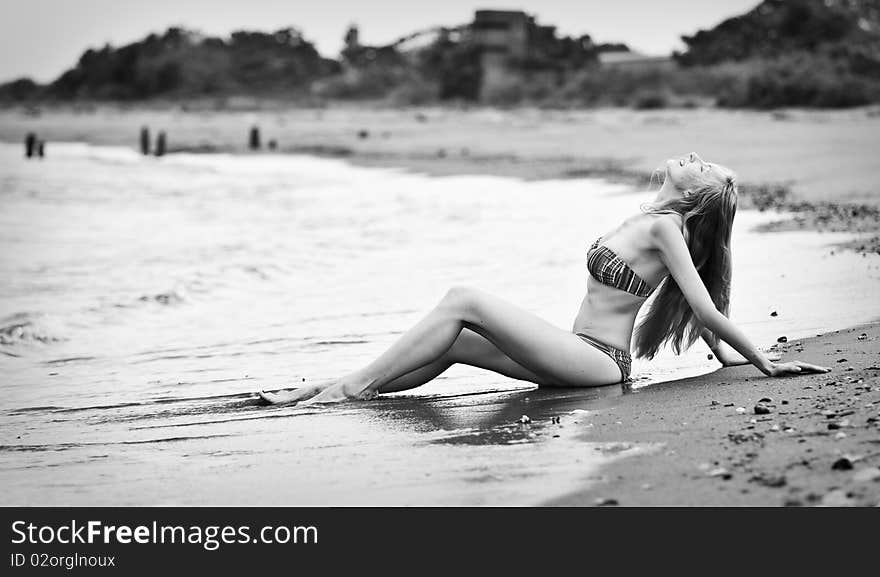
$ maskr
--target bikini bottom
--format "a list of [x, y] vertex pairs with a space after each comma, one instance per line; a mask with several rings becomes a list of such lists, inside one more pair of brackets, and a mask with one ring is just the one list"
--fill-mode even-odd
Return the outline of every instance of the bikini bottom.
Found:
[[619, 368], [622, 376], [620, 382], [624, 382], [628, 380], [631, 373], [631, 368], [632, 362], [631, 355], [627, 352], [599, 341], [582, 333], [576, 333], [577, 336], [595, 348], [609, 356], [615, 362]]

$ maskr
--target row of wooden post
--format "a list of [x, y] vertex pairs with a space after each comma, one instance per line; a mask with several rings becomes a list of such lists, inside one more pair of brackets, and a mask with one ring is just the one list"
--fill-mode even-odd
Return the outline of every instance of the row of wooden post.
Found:
[[150, 131], [148, 127], [145, 126], [141, 128], [140, 135], [140, 150], [143, 155], [150, 155], [151, 151], [157, 157], [165, 156], [167, 145], [167, 140], [165, 131], [159, 131], [156, 138], [155, 148], [151, 150], [150, 137]]
[[[151, 138], [149, 126], [142, 126], [140, 133], [140, 150], [143, 155], [148, 155], [152, 154], [158, 157], [164, 156], [167, 151], [167, 136], [165, 131], [159, 131], [157, 134], [155, 147], [151, 149]], [[248, 143], [249, 149], [254, 151], [262, 149], [260, 128], [254, 125], [250, 130]], [[267, 145], [270, 150], [277, 150], [277, 141], [273, 139], [268, 141]]]
[[[155, 147], [151, 148], [151, 137], [149, 127], [143, 126], [140, 131], [140, 151], [144, 156], [152, 154], [158, 157], [164, 156], [167, 151], [167, 136], [165, 131], [161, 130], [157, 133]], [[35, 157], [42, 158], [45, 156], [45, 141], [38, 138], [37, 134], [33, 132], [26, 133], [24, 145], [26, 158], [31, 158]], [[261, 138], [259, 126], [254, 126], [250, 128], [249, 137], [249, 149], [255, 151], [261, 149]], [[277, 141], [273, 139], [268, 142], [268, 148], [271, 150], [277, 150]]]
[[30, 159], [34, 157], [41, 158], [45, 157], [45, 141], [38, 138], [37, 134], [32, 132], [28, 132], [25, 138], [25, 157]]
[[[261, 136], [259, 126], [252, 126], [249, 133], [249, 149], [253, 151], [260, 150], [261, 148]], [[268, 141], [267, 145], [270, 150], [277, 150], [277, 141], [273, 139]]]

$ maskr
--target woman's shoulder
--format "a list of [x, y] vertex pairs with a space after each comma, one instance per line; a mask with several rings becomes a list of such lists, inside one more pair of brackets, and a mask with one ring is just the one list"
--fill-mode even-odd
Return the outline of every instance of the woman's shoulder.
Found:
[[683, 219], [681, 215], [677, 213], [662, 213], [658, 214], [651, 214], [645, 215], [648, 219], [648, 229], [651, 235], [655, 235], [664, 233], [668, 233], [674, 230], [683, 235]]

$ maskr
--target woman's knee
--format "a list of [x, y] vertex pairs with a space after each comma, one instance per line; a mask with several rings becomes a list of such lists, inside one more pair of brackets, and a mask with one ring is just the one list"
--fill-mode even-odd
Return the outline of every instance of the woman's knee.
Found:
[[452, 310], [459, 314], [462, 318], [466, 318], [468, 313], [472, 313], [476, 308], [479, 301], [479, 291], [470, 287], [462, 286], [454, 286], [448, 290], [441, 302], [441, 306]]

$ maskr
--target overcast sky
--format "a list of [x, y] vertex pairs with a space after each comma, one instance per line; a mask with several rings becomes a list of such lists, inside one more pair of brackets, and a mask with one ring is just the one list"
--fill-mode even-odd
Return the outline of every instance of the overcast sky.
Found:
[[175, 25], [193, 29], [212, 35], [226, 35], [233, 30], [246, 29], [269, 31], [290, 26], [299, 28], [324, 56], [337, 57], [347, 24], [358, 23], [363, 44], [383, 44], [414, 31], [438, 25], [455, 25], [471, 21], [474, 9], [487, 8], [524, 10], [536, 16], [539, 23], [557, 26], [560, 34], [573, 35], [589, 34], [598, 42], [621, 41], [640, 51], [652, 54], [663, 54], [681, 46], [679, 37], [716, 24], [725, 18], [742, 13], [758, 4], [755, 0], [378, 0], [0, 0], [0, 36], [4, 45], [0, 53], [0, 82], [27, 75], [40, 81], [50, 81], [75, 63], [85, 49], [105, 44], [122, 45]]

